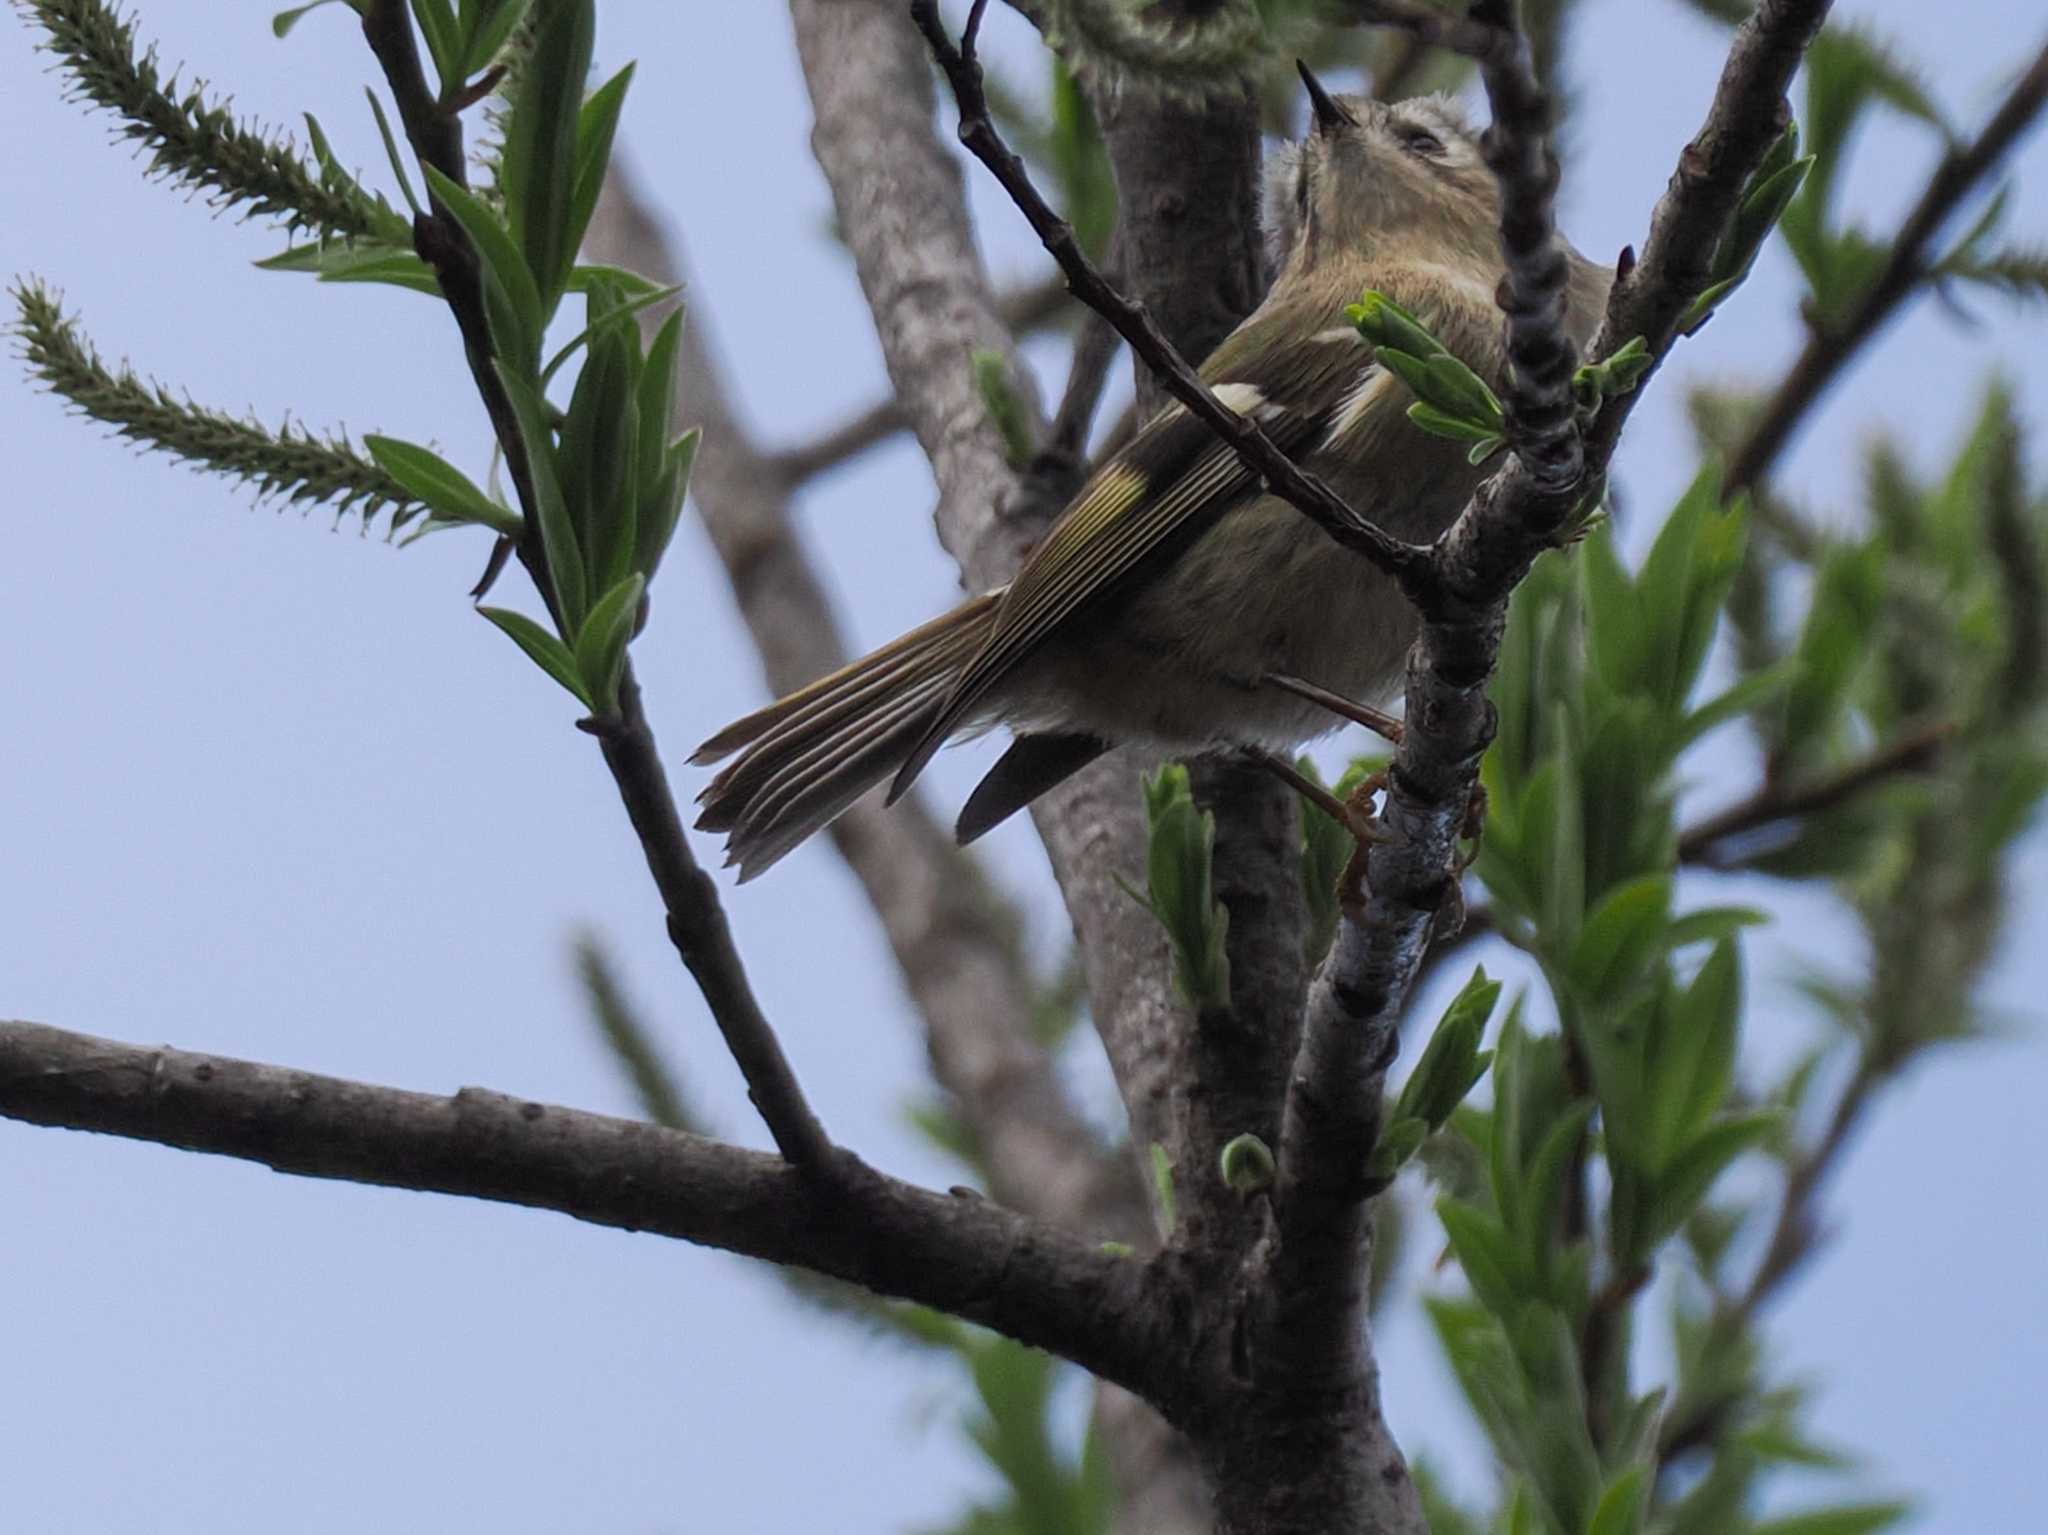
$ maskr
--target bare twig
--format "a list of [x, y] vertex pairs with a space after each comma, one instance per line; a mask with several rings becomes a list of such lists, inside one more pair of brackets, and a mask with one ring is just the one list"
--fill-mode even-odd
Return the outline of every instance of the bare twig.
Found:
[[1730, 492], [1750, 488], [1764, 480], [1798, 427], [1827, 386], [1932, 273], [1932, 244], [1965, 198], [1988, 177], [2048, 104], [2048, 46], [2044, 46], [1973, 142], [1950, 146], [1893, 240], [1886, 261], [1847, 314], [1838, 319], [1814, 319], [1806, 345], [1762, 411], [1730, 465], [1726, 483]]
[[1682, 831], [1677, 847], [1680, 862], [1715, 867], [1741, 864], [1740, 857], [1725, 861], [1720, 856], [1722, 845], [1735, 838], [1790, 820], [1834, 809], [1879, 782], [1930, 766], [1936, 753], [1954, 733], [1954, 723], [1942, 721], [1910, 731], [1830, 773], [1805, 784], [1764, 783], [1753, 794]]
[[1087, 442], [1101, 396], [1121, 342], [1120, 336], [1102, 315], [1090, 311], [1076, 338], [1067, 382], [1048, 432], [1044, 450], [1077, 467], [1085, 463]]
[[129, 1045], [24, 1022], [0, 1023], [0, 1114], [30, 1123], [95, 1131], [258, 1162], [287, 1173], [466, 1196], [557, 1211], [597, 1224], [662, 1235], [809, 1269], [978, 1321], [1082, 1363], [1100, 1376], [1151, 1394], [1172, 1388], [1157, 1375], [1172, 1356], [1149, 1335], [1151, 1266], [1035, 1224], [988, 1201], [936, 1194], [887, 1178], [849, 1156], [829, 1195], [782, 1159], [648, 1124], [521, 1100], [472, 1087], [443, 1098], [216, 1056]]
[[[840, 466], [910, 427], [910, 419], [894, 396], [865, 408], [811, 441], [763, 455], [764, 466], [784, 483], [794, 485]], [[996, 307], [1005, 322], [1017, 335], [1045, 328], [1068, 310], [1072, 303], [1063, 280], [1053, 276], [997, 296]]]
[[912, 0], [910, 11], [953, 90], [960, 112], [959, 139], [1004, 187], [1062, 269], [1075, 296], [1109, 320], [1170, 393], [1230, 445], [1271, 490], [1311, 518], [1340, 544], [1364, 555], [1403, 584], [1420, 605], [1427, 597], [1428, 549], [1394, 537], [1362, 517], [1318, 477], [1302, 469], [1277, 448], [1255, 422], [1222, 404], [1141, 305], [1124, 296], [1083, 253], [1070, 225], [1055, 212], [1032, 183], [1023, 162], [1004, 143], [990, 115], [974, 41], [985, 2], [975, 4], [959, 46], [952, 42], [933, 0]]
[[698, 865], [686, 839], [630, 664], [620, 680], [617, 718], [604, 721], [595, 731], [665, 907], [669, 937], [695, 980], [748, 1087], [748, 1093], [784, 1157], [804, 1170], [836, 1176], [841, 1161], [804, 1095], [773, 1030], [754, 997], [712, 877]]
[[812, 440], [768, 455], [764, 463], [781, 484], [796, 485], [840, 466], [910, 427], [909, 420], [894, 396], [870, 405]]

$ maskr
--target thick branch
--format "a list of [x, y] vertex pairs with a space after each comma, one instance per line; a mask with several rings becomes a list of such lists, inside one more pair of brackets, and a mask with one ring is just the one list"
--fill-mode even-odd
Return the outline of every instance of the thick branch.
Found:
[[138, 1047], [23, 1022], [0, 1023], [0, 1114], [35, 1124], [95, 1131], [259, 1162], [281, 1172], [472, 1197], [557, 1211], [596, 1224], [662, 1235], [808, 1269], [987, 1324], [1015, 1338], [1075, 1360], [1100, 1376], [1149, 1393], [1171, 1388], [1156, 1376], [1167, 1358], [1148, 1336], [1150, 1269], [1034, 1224], [986, 1200], [931, 1193], [883, 1176], [848, 1155], [839, 1181], [825, 1190], [778, 1158], [646, 1124], [469, 1089], [440, 1097], [184, 1051]]
[[1814, 322], [1805, 346], [1754, 425], [1728, 470], [1727, 487], [1732, 493], [1762, 482], [1816, 400], [1863, 346], [1930, 275], [1934, 257], [1930, 247], [1964, 199], [1987, 178], [2048, 104], [2048, 46], [2044, 46], [1973, 142], [1950, 146], [1892, 242], [1887, 261], [1844, 317]]

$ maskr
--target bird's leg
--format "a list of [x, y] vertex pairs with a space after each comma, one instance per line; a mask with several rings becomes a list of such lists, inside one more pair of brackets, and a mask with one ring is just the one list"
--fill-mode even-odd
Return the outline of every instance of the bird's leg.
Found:
[[1284, 673], [1266, 673], [1262, 680], [1266, 684], [1282, 689], [1367, 728], [1397, 746], [1402, 739], [1403, 727], [1400, 720], [1387, 712], [1351, 700], [1311, 682]]
[[1355, 791], [1348, 799], [1341, 799], [1303, 773], [1281, 755], [1262, 749], [1252, 747], [1248, 753], [1250, 760], [1285, 783], [1345, 828], [1362, 844], [1385, 841], [1386, 834], [1373, 814], [1370, 792]]

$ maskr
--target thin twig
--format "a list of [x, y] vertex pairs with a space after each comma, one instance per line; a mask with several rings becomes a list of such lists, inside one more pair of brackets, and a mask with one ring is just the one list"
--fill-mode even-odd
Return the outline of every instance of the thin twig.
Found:
[[938, 13], [937, 0], [911, 0], [910, 13], [951, 86], [960, 110], [960, 141], [993, 173], [1059, 264], [1074, 295], [1109, 320], [1172, 395], [1228, 443], [1273, 492], [1312, 519], [1339, 544], [1362, 554], [1400, 582], [1420, 606], [1429, 596], [1429, 548], [1393, 537], [1361, 516], [1318, 477], [1302, 469], [1278, 449], [1255, 423], [1218, 400], [1141, 304], [1123, 295], [1083, 253], [1070, 225], [1053, 210], [1034, 186], [1021, 159], [1010, 150], [993, 124], [974, 43], [987, 0], [974, 4], [959, 46], [953, 44]]
[[1733, 459], [1726, 482], [1730, 492], [1752, 487], [1764, 480], [1817, 399], [1857, 353], [1932, 274], [1931, 246], [1959, 206], [1992, 172], [2048, 104], [2048, 44], [2044, 46], [1973, 142], [1949, 147], [1893, 241], [1886, 262], [1843, 318], [1813, 322], [1805, 347], [1776, 390]]
[[1728, 866], [1717, 856], [1722, 843], [1785, 821], [1834, 809], [1878, 782], [1927, 767], [1942, 745], [1954, 734], [1955, 724], [1943, 720], [1909, 732], [1828, 774], [1805, 784], [1764, 783], [1753, 794], [1687, 828], [1678, 839], [1679, 862], [1714, 867]]
[[[783, 482], [793, 486], [840, 466], [910, 427], [910, 420], [894, 396], [871, 404], [813, 440], [764, 455], [768, 468]], [[1050, 325], [1072, 306], [1065, 281], [1056, 275], [998, 294], [995, 305], [1005, 324], [1018, 335], [1033, 333]]]
[[838, 1174], [836, 1152], [800, 1087], [775, 1034], [753, 994], [712, 877], [699, 866], [690, 850], [629, 662], [619, 686], [618, 715], [594, 729], [666, 909], [669, 937], [695, 980], [748, 1087], [748, 1093], [784, 1158], [808, 1172]]
[[1047, 435], [1045, 451], [1072, 462], [1077, 467], [1085, 462], [1087, 441], [1107, 379], [1122, 339], [1108, 320], [1092, 310], [1084, 321], [1075, 341], [1067, 382]]

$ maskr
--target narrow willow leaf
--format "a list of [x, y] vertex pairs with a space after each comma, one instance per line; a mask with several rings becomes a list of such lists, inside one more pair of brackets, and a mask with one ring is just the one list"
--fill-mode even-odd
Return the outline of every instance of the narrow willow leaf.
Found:
[[1149, 1159], [1158, 1206], [1166, 1233], [1170, 1236], [1177, 1228], [1177, 1204], [1172, 1165], [1164, 1146], [1156, 1141], [1149, 1145]]
[[454, 13], [447, 0], [411, 0], [411, 7], [436, 68], [438, 80], [444, 93], [460, 85], [460, 72], [463, 56], [462, 40]]
[[525, 17], [531, 0], [500, 0], [499, 4], [481, 22], [470, 35], [466, 48], [463, 74], [465, 78], [475, 74], [490, 64]]
[[1598, 1002], [1613, 996], [1637, 978], [1644, 965], [1658, 950], [1658, 940], [1667, 925], [1671, 894], [1671, 879], [1662, 874], [1640, 877], [1609, 890], [1588, 915], [1567, 961], [1566, 972], [1572, 985], [1589, 1001]]
[[523, 534], [524, 522], [519, 514], [496, 503], [456, 468], [425, 447], [388, 436], [368, 434], [363, 443], [377, 463], [429, 507], [438, 520], [449, 522], [481, 524], [514, 539]]
[[544, 554], [564, 625], [570, 632], [579, 632], [589, 599], [585, 568], [559, 480], [553, 439], [546, 420], [544, 401], [519, 373], [499, 359], [495, 368], [517, 415], [523, 452], [535, 498]]
[[[643, 495], [638, 514], [635, 568], [650, 581], [672, 538], [689, 485], [690, 473], [702, 431], [693, 428], [669, 446], [664, 472], [653, 490]], [[642, 441], [652, 436], [643, 422]]]
[[511, 235], [547, 310], [560, 293], [576, 252], [569, 221], [576, 176], [578, 120], [595, 37], [593, 0], [540, 0], [533, 51], [520, 73], [504, 139], [500, 178]]
[[617, 691], [645, 583], [644, 578], [634, 572], [604, 594], [583, 622], [575, 647], [575, 664], [594, 708], [607, 714], [617, 707]]
[[545, 386], [578, 349], [588, 345], [610, 328], [628, 322], [643, 309], [680, 293], [682, 288], [679, 284], [632, 297], [612, 308], [590, 323], [568, 342], [563, 345], [541, 370], [540, 383]]
[[588, 98], [579, 111], [576, 128], [575, 160], [565, 238], [570, 259], [580, 247], [601, 192], [623, 100], [633, 77], [635, 65], [629, 63]]
[[312, 273], [322, 282], [355, 282], [380, 283], [439, 297], [440, 287], [434, 272], [410, 250], [360, 240], [351, 244], [336, 242], [296, 245], [252, 264], [264, 271]]
[[[337, 3], [337, 0], [310, 0], [310, 2], [276, 13], [272, 18], [271, 27], [275, 38], [283, 39], [309, 13], [329, 4]], [[355, 9], [354, 0], [347, 0]]]
[[596, 708], [585, 689], [574, 658], [568, 648], [558, 637], [530, 618], [513, 610], [481, 606], [476, 610], [513, 639], [531, 659], [588, 708]]
[[481, 264], [486, 282], [495, 283], [506, 303], [514, 334], [497, 338], [501, 365], [508, 362], [523, 372], [535, 365], [546, 315], [539, 290], [507, 228], [494, 211], [431, 165], [421, 167], [437, 200], [448, 210], [469, 238]]

